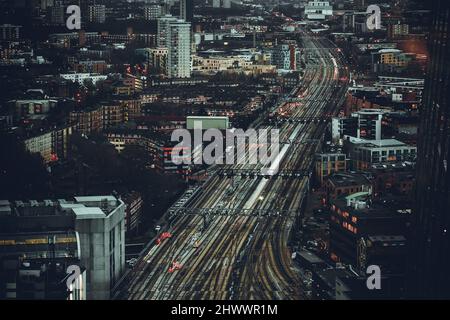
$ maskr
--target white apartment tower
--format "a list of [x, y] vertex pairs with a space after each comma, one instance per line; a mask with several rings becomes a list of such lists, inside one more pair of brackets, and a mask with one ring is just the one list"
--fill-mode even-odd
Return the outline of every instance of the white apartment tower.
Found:
[[165, 47], [168, 49], [167, 66], [167, 75], [171, 78], [189, 78], [191, 75], [191, 23], [187, 22], [183, 20], [177, 19], [172, 16], [166, 16], [158, 19], [158, 31], [157, 42], [159, 47]]
[[168, 48], [168, 40], [167, 42], [169, 28], [168, 27], [171, 22], [175, 22], [179, 19], [171, 15], [165, 15], [157, 20], [157, 29], [158, 27], [157, 36], [157, 46], [160, 47], [164, 47]]

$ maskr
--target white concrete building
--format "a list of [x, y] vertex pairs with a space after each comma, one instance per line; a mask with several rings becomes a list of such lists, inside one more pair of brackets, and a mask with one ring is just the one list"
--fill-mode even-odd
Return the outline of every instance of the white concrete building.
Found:
[[87, 300], [109, 299], [111, 291], [124, 272], [125, 268], [125, 203], [113, 196], [84, 196], [82, 197], [76, 197], [74, 202], [59, 203], [63, 211], [72, 211], [75, 215], [75, 230], [78, 234], [81, 250], [80, 260], [82, 265], [85, 266], [87, 275]]
[[305, 7], [305, 15], [307, 19], [314, 20], [325, 20], [328, 16], [332, 16], [333, 14], [333, 8], [328, 1], [310, 1]]
[[386, 112], [386, 110], [376, 109], [363, 109], [351, 115], [358, 118], [357, 138], [362, 138], [372, 140], [381, 140], [382, 136], [381, 129], [382, 131], [382, 120], [383, 116]]
[[157, 21], [157, 46], [160, 47], [168, 47], [168, 27], [171, 22], [175, 22], [179, 19], [171, 15], [166, 15], [162, 17], [160, 17]]
[[167, 73], [170, 78], [190, 78], [191, 74], [191, 24], [182, 20], [176, 20], [178, 21], [173, 21], [168, 24], [167, 32], [168, 50], [168, 58], [167, 65], [168, 71]]

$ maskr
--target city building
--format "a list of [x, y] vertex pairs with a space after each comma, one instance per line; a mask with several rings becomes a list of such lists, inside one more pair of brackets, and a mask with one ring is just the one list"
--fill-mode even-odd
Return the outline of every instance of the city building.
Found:
[[70, 125], [58, 129], [54, 129], [46, 133], [37, 135], [33, 137], [28, 138], [24, 140], [24, 144], [27, 151], [31, 153], [36, 153], [40, 154], [46, 164], [57, 161], [63, 159], [67, 159], [69, 148], [69, 141], [70, 137], [75, 130], [75, 126]]
[[345, 136], [344, 143], [344, 148], [351, 161], [351, 168], [354, 170], [367, 170], [372, 164], [404, 161], [415, 161], [417, 150], [416, 146], [410, 146], [402, 142], [395, 139], [369, 140], [356, 138], [348, 136]]
[[[398, 247], [398, 256], [393, 255], [384, 263], [390, 265], [394, 270], [396, 265], [400, 268], [404, 268], [406, 260], [406, 247], [404, 239], [408, 222], [410, 217], [411, 210], [402, 204], [388, 201], [378, 200], [371, 200], [370, 196], [368, 192], [358, 192], [345, 197], [341, 197], [332, 201], [331, 210], [330, 235], [330, 256], [333, 261], [350, 265], [359, 270], [364, 270], [368, 266], [367, 247], [367, 238], [374, 236], [385, 236], [380, 240], [399, 240], [399, 237], [403, 237], [403, 245]], [[369, 261], [382, 267], [383, 259]], [[398, 259], [402, 259], [402, 263], [397, 263]]]
[[[114, 129], [106, 131], [106, 136], [109, 142], [115, 147], [118, 152], [122, 152], [127, 145], [131, 145], [138, 146], [149, 153], [150, 162], [147, 166], [163, 174], [173, 174], [186, 175], [189, 170], [189, 165], [186, 164], [191, 158], [190, 150], [187, 148], [177, 147], [177, 142], [170, 141], [170, 135], [163, 134], [155, 132], [151, 132], [146, 130], [133, 130], [135, 131]], [[180, 155], [180, 157], [186, 157], [186, 161], [181, 165], [175, 164], [172, 158], [172, 154]]]
[[128, 111], [125, 104], [118, 103], [105, 103], [101, 105], [102, 115], [102, 129], [104, 130], [109, 129], [124, 123], [128, 121]]
[[96, 5], [92, 5], [88, 6], [88, 21], [92, 23], [104, 23], [106, 20], [106, 9], [105, 5], [101, 5], [97, 4]]
[[73, 64], [73, 71], [77, 73], [88, 73], [101, 74], [105, 74], [107, 70], [108, 66], [105, 60], [87, 60], [83, 61], [79, 61]]
[[69, 122], [75, 126], [77, 131], [83, 134], [89, 134], [93, 132], [100, 132], [103, 128], [103, 111], [99, 106], [98, 108], [94, 108], [87, 110], [71, 111], [69, 115]]
[[331, 126], [332, 138], [333, 143], [337, 144], [341, 144], [341, 140], [347, 135], [348, 136], [356, 137], [358, 129], [358, 118], [350, 116], [351, 117], [336, 117], [332, 118]]
[[352, 113], [350, 117], [337, 117], [332, 119], [331, 128], [333, 143], [340, 143], [344, 136], [350, 136], [370, 140], [382, 140], [382, 123], [383, 117], [387, 112], [387, 110], [381, 109], [362, 109], [353, 113]]
[[369, 140], [381, 140], [382, 138], [381, 132], [383, 115], [385, 114], [386, 110], [374, 109], [364, 109], [357, 112], [351, 116], [357, 117], [358, 121], [357, 132], [357, 138], [361, 138]]
[[72, 81], [73, 82], [77, 82], [81, 85], [85, 85], [85, 81], [91, 81], [95, 86], [98, 81], [102, 81], [107, 79], [107, 76], [93, 73], [80, 73], [72, 72], [74, 73], [60, 74], [61, 78]]
[[163, 9], [161, 5], [159, 4], [151, 4], [144, 7], [144, 18], [147, 20], [156, 20], [161, 17], [163, 13]]
[[331, 175], [326, 179], [325, 184], [325, 189], [327, 193], [327, 203], [336, 198], [353, 194], [361, 192], [366, 192], [372, 195], [372, 182], [364, 174], [360, 173], [343, 172], [339, 172]]
[[305, 15], [307, 19], [312, 20], [324, 20], [333, 15], [333, 8], [328, 1], [309, 1], [305, 7]]
[[405, 53], [401, 50], [397, 49], [382, 49], [377, 52], [372, 52], [372, 72], [378, 73], [388, 71], [396, 71], [401, 70], [408, 66], [415, 56], [414, 54]]
[[56, 25], [60, 26], [66, 24], [65, 16], [65, 12], [66, 8], [64, 6], [60, 5], [56, 5], [54, 6], [48, 7], [48, 12], [49, 20], [51, 25]]
[[176, 21], [172, 21], [168, 23], [166, 30], [168, 54], [167, 65], [168, 70], [167, 74], [169, 78], [191, 78], [191, 24], [182, 20], [178, 20]]
[[[45, 200], [41, 202], [33, 200], [28, 202], [16, 201], [12, 203], [8, 201], [2, 201], [0, 220], [0, 236], [1, 256], [8, 256], [13, 262], [22, 260], [22, 264], [15, 267], [19, 275], [35, 277], [33, 292], [38, 291], [33, 297], [40, 299], [44, 290], [46, 265], [56, 270], [50, 274], [63, 274], [67, 277], [67, 267], [74, 265], [83, 266], [85, 278], [80, 280], [81, 284], [80, 290], [85, 290], [85, 297], [83, 292], [72, 292], [72, 299], [109, 299], [111, 291], [125, 270], [125, 204], [114, 196], [90, 196], [88, 197], [76, 197], [72, 200]], [[7, 282], [7, 290], [13, 299], [15, 286], [24, 280], [17, 281], [17, 277]], [[21, 298], [20, 294], [16, 290], [16, 297]], [[59, 290], [67, 291], [67, 287]], [[70, 297], [58, 297], [66, 299]], [[65, 281], [61, 283], [65, 286]]]
[[274, 48], [272, 56], [272, 64], [276, 66], [278, 69], [287, 70], [293, 70], [293, 71], [297, 70], [297, 64], [299, 60], [300, 54], [300, 50], [296, 44], [281, 44]]
[[232, 5], [233, 1], [231, 0], [223, 0], [222, 3], [222, 7], [228, 9], [230, 9]]
[[73, 202], [68, 201], [60, 204], [62, 210], [66, 212], [72, 212], [75, 216], [75, 229], [78, 233], [81, 245], [81, 263], [86, 267], [87, 275], [87, 299], [110, 299], [110, 293], [125, 270], [125, 206], [122, 201], [113, 196], [87, 196], [83, 197], [75, 197]]
[[324, 183], [326, 177], [334, 173], [341, 172], [345, 172], [347, 169], [347, 162], [346, 155], [340, 152], [334, 153], [330, 153], [326, 152], [328, 153], [323, 153], [317, 154], [315, 162], [316, 166], [316, 176], [320, 185]]
[[168, 48], [170, 43], [169, 38], [168, 40], [169, 25], [170, 23], [178, 21], [178, 19], [169, 14], [158, 18], [157, 23], [157, 46], [159, 47]]
[[58, 101], [54, 99], [23, 99], [19, 100], [13, 100], [8, 103], [13, 106], [14, 112], [14, 119], [17, 121], [27, 118], [31, 116], [43, 115], [47, 114], [58, 105]]
[[391, 95], [393, 102], [403, 102], [408, 103], [417, 104], [422, 101], [422, 98], [424, 86], [424, 79], [414, 78], [397, 77], [389, 76], [379, 76], [377, 82], [375, 82], [374, 87], [387, 93]]
[[129, 120], [131, 121], [136, 120], [140, 117], [142, 116], [142, 106], [143, 102], [140, 98], [136, 97], [119, 97], [114, 100], [114, 103], [117, 103], [122, 105], [124, 116], [123, 120], [126, 122]]
[[223, 116], [188, 116], [186, 120], [186, 126], [188, 130], [193, 130], [201, 127], [202, 130], [215, 129], [224, 130], [229, 129], [230, 124], [229, 121], [229, 117]]
[[122, 197], [122, 201], [126, 204], [125, 215], [125, 226], [127, 234], [138, 231], [139, 226], [141, 222], [143, 210], [143, 200], [141, 195], [138, 192], [134, 191], [129, 193]]
[[[39, 300], [43, 299], [64, 300], [86, 300], [86, 270], [81, 264], [80, 243], [76, 233], [73, 229], [73, 219], [64, 217], [50, 221], [53, 202], [47, 199], [40, 203], [34, 200], [29, 202], [0, 200], [0, 299], [15, 300]], [[80, 273], [68, 287], [67, 282], [68, 273], [66, 271], [69, 266], [77, 267]], [[45, 225], [40, 221], [38, 215], [48, 215]]]
[[448, 170], [448, 163], [450, 156], [450, 136], [449, 132], [450, 108], [448, 101], [450, 68], [448, 49], [450, 45], [448, 34], [450, 19], [450, 2], [442, 0], [432, 2], [433, 9], [432, 14], [433, 21], [430, 33], [430, 56], [424, 94], [423, 106], [420, 115], [421, 121], [419, 130], [416, 194], [416, 202], [414, 210], [409, 241], [410, 253], [408, 264], [410, 267], [408, 279], [408, 294], [410, 298], [450, 299], [450, 275], [448, 271], [450, 266], [450, 257], [447, 252], [450, 247], [450, 183], [450, 170]]
[[[367, 284], [367, 272], [357, 271], [350, 267], [348, 268], [341, 268], [336, 270], [334, 286], [335, 300], [397, 300], [404, 295], [405, 286], [404, 285], [404, 274], [386, 274], [382, 272], [380, 276], [381, 289], [373, 290], [369, 290]], [[403, 251], [397, 249], [404, 245], [406, 239], [401, 236], [393, 236], [385, 237], [370, 237], [375, 241], [370, 243], [374, 245], [374, 248], [378, 248], [385, 245], [387, 247], [382, 247], [382, 250], [386, 252], [390, 249], [394, 249], [394, 254], [402, 253]], [[381, 238], [381, 240], [377, 240], [377, 238]]]
[[193, 21], [194, 11], [194, 0], [180, 0], [180, 19], [181, 19], [187, 22], [191, 22]]
[[1, 25], [0, 26], [0, 40], [5, 41], [15, 41], [20, 39], [20, 30], [22, 26], [7, 24], [3, 24]]
[[155, 70], [156, 72], [166, 74], [168, 69], [167, 65], [168, 57], [168, 48], [165, 48], [159, 47], [157, 48], [150, 48], [148, 51], [148, 60], [149, 66]]
[[191, 58], [191, 27], [190, 22], [186, 22], [183, 20], [178, 19], [170, 15], [167, 15], [158, 19], [158, 23], [157, 44], [159, 48], [167, 48], [166, 75], [170, 78], [190, 78], [192, 65]]
[[380, 89], [371, 86], [369, 87], [353, 87], [349, 88], [349, 92], [347, 94], [347, 98], [344, 107], [344, 115], [349, 116], [353, 113], [363, 109], [385, 109], [390, 110], [389, 106], [392, 106], [392, 100], [387, 96], [384, 97], [380, 95]]
[[366, 12], [359, 12], [352, 11], [348, 12], [345, 12], [342, 17], [343, 21], [343, 32], [348, 32], [353, 33], [360, 34], [368, 32], [367, 23], [367, 16], [368, 16]]
[[372, 181], [374, 189], [373, 193], [377, 196], [386, 194], [407, 195], [412, 195], [415, 183], [415, 170], [414, 165], [410, 162], [399, 162], [395, 163], [387, 163], [373, 164], [368, 170], [373, 177]]
[[409, 35], [409, 25], [404, 23], [400, 23], [400, 21], [396, 24], [390, 24], [387, 26], [388, 36], [389, 39], [396, 39], [404, 37]]

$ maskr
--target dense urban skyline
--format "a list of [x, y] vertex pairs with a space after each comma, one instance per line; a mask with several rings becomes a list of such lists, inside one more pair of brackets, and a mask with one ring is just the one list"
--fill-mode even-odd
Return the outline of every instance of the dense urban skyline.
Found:
[[[411, 0], [352, 1], [164, 0], [108, 1], [0, 0], [0, 143], [4, 150], [0, 155], [0, 300], [208, 300], [218, 301], [450, 299], [448, 216], [450, 178], [447, 168], [450, 146], [448, 94], [448, 50], [449, 4], [442, 0], [427, 3]], [[264, 314], [276, 313], [276, 306], [261, 305]], [[187, 312], [180, 303], [171, 315]]]

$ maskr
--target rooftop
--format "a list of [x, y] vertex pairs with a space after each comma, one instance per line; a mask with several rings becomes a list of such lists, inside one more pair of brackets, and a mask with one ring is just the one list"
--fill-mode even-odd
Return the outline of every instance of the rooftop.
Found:
[[110, 195], [105, 196], [88, 196], [74, 197], [74, 200], [68, 200], [64, 199], [36, 201], [37, 200], [21, 201], [20, 200], [11, 202], [7, 200], [0, 200], [0, 216], [9, 217], [32, 217], [69, 216], [74, 213], [77, 218], [102, 218], [107, 216], [123, 203], [115, 197]]
[[[341, 210], [345, 210], [352, 216], [368, 218], [373, 218], [377, 219], [382, 218], [404, 218], [410, 214], [410, 211], [406, 210], [398, 210], [403, 204], [400, 198], [397, 202], [395, 199], [381, 199], [372, 201], [366, 193], [366, 197], [362, 194], [355, 194], [350, 196], [356, 197], [357, 196], [362, 197], [355, 202], [353, 202], [358, 204], [357, 209], [353, 206], [348, 206], [347, 197], [341, 197], [333, 200], [333, 205]], [[362, 205], [363, 202], [366, 205]]]
[[364, 175], [360, 173], [336, 173], [331, 176], [327, 179], [336, 187], [358, 186], [361, 185], [369, 185], [371, 184], [367, 177]]
[[345, 136], [346, 140], [347, 141], [353, 144], [360, 145], [363, 147], [372, 148], [376, 148], [395, 147], [404, 147], [408, 145], [405, 143], [395, 139], [388, 139], [372, 140], [368, 140], [349, 136]]

